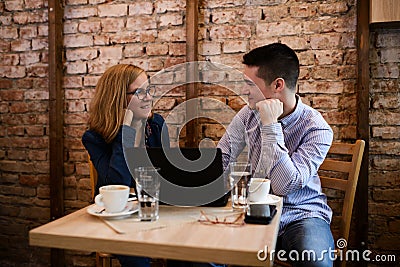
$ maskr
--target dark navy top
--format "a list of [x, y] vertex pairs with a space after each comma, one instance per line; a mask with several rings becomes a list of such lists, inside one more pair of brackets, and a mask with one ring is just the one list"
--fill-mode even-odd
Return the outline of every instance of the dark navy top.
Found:
[[[133, 147], [135, 142], [136, 130], [130, 126], [123, 125], [120, 128], [116, 136], [112, 142], [108, 143], [105, 140], [102, 135], [92, 130], [87, 130], [82, 137], [82, 142], [89, 154], [92, 162], [98, 174], [98, 179], [96, 187], [96, 195], [101, 186], [112, 184], [123, 184], [134, 188], [134, 180], [128, 168], [124, 157], [123, 146], [129, 148]], [[152, 118], [148, 119], [146, 125], [144, 143], [146, 147], [161, 147], [161, 140], [165, 140], [169, 147], [169, 137], [167, 127], [164, 120], [161, 115], [154, 113]]]

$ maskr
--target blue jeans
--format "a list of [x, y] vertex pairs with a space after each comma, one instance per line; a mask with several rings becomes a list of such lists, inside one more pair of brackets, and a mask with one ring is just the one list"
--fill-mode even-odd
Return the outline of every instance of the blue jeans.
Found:
[[[287, 260], [291, 262], [293, 266], [318, 267], [329, 267], [333, 266], [334, 250], [335, 249], [333, 237], [328, 223], [319, 218], [306, 218], [301, 220], [290, 223], [285, 229], [284, 233], [278, 237], [278, 239], [275, 257], [282, 261]], [[283, 249], [286, 252], [279, 255], [279, 250]]]
[[122, 267], [150, 267], [151, 260], [150, 259], [150, 258], [135, 256], [116, 255], [115, 256], [119, 262]]

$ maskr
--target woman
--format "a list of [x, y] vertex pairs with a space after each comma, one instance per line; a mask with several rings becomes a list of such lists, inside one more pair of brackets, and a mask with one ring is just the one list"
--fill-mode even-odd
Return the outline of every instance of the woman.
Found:
[[[148, 78], [143, 69], [130, 64], [120, 64], [109, 68], [101, 77], [97, 84], [94, 97], [90, 105], [89, 128], [82, 137], [82, 142], [89, 154], [92, 162], [98, 173], [98, 181], [96, 187], [96, 195], [101, 186], [111, 184], [121, 184], [134, 187], [134, 181], [125, 162], [123, 147], [145, 146], [152, 147], [161, 147], [161, 140], [167, 141], [165, 145], [169, 145], [168, 131], [161, 115], [151, 112], [155, 87], [148, 87]], [[122, 266], [150, 266], [150, 259], [141, 257], [117, 256]]]

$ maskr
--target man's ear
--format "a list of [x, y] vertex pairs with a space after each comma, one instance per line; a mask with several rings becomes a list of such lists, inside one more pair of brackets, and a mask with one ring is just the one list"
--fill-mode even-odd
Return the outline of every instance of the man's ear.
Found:
[[282, 78], [279, 78], [275, 79], [275, 91], [278, 92], [282, 92], [285, 86], [285, 80]]

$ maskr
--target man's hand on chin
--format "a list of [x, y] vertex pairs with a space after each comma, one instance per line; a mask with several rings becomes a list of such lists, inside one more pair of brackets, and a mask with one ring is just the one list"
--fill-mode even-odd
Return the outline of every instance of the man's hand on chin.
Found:
[[279, 120], [278, 119], [283, 112], [283, 104], [280, 100], [276, 99], [266, 99], [256, 103], [256, 110], [260, 113], [260, 117], [262, 124], [262, 125], [266, 125], [270, 124], [275, 123]]

